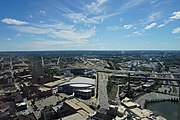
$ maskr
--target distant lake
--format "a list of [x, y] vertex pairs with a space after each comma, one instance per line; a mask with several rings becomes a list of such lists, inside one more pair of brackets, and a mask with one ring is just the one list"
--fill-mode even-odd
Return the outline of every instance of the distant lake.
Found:
[[150, 103], [147, 104], [147, 109], [149, 109], [154, 112], [155, 115], [159, 115], [162, 116], [168, 120], [177, 120], [178, 110], [178, 103], [170, 102], [171, 101], [166, 101], [164, 102]]

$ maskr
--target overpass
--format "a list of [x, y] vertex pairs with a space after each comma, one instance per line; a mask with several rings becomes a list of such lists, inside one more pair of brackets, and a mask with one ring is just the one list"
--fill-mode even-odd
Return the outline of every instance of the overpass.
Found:
[[[130, 76], [132, 78], [143, 79], [149, 79], [156, 80], [160, 80], [173, 81], [180, 82], [180, 78], [172, 78], [158, 77], [154, 77], [140, 76]], [[124, 78], [128, 78], [129, 76], [124, 75], [119, 75], [116, 77]]]

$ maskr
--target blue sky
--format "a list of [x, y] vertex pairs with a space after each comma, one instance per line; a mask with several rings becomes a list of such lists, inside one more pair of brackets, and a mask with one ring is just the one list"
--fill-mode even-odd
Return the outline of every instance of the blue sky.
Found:
[[94, 50], [180, 50], [180, 4], [179, 0], [0, 0], [0, 51], [23, 50]]

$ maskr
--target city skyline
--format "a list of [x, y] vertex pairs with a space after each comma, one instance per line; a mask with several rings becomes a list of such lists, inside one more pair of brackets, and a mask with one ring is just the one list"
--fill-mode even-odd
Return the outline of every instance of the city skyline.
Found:
[[62, 0], [61, 1], [55, 0], [52, 1], [44, 0], [35, 1], [37, 0], [26, 1], [20, 0], [16, 1], [2, 0], [0, 2], [0, 41], [0, 51], [25, 51], [23, 50], [31, 51], [54, 50], [180, 50], [180, 25], [179, 27], [180, 12], [178, 0], [168, 0], [164, 1], [156, 0], [127, 0], [129, 1], [123, 0], [122, 1], [116, 0], [91, 0], [87, 1], [81, 0], [74, 1]]

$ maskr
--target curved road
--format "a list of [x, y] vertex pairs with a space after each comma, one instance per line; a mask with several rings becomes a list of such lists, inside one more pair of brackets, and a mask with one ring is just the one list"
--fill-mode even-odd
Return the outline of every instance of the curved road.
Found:
[[160, 99], [167, 99], [174, 98], [178, 98], [178, 96], [174, 96], [160, 93], [156, 93], [153, 92], [149, 93], [148, 93], [142, 96], [141, 96], [136, 100], [135, 101], [137, 104], [138, 102], [139, 106], [140, 104], [143, 109], [144, 107], [145, 100], [149, 100]]

